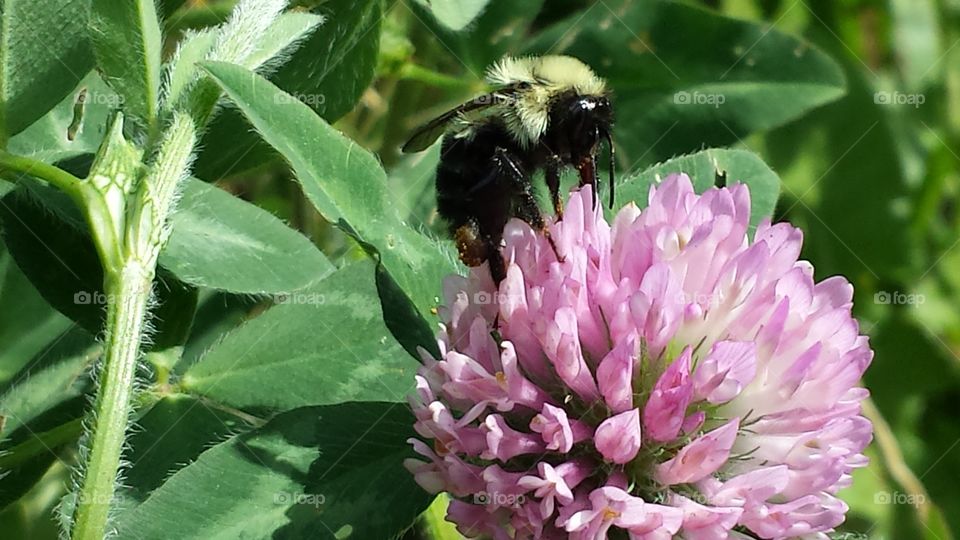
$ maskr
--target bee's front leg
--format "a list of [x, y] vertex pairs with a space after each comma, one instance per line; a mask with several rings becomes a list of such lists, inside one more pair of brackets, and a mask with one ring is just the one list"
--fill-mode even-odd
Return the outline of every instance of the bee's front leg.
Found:
[[589, 185], [592, 187], [594, 208], [596, 208], [598, 197], [597, 164], [594, 156], [588, 155], [579, 162], [576, 167], [580, 177], [579, 187]]
[[551, 200], [556, 215], [558, 220], [562, 220], [563, 214], [563, 207], [560, 195], [560, 175], [561, 163], [558, 157], [554, 156], [548, 160], [545, 169], [545, 177], [546, 183], [550, 192]]
[[557, 259], [562, 262], [563, 258], [559, 253], [544, 219], [542, 212], [533, 193], [532, 184], [529, 177], [523, 173], [522, 167], [518, 158], [505, 149], [498, 148], [494, 158], [504, 175], [511, 183], [514, 189], [517, 205], [515, 211], [515, 216], [521, 219], [543, 234], [548, 241]]

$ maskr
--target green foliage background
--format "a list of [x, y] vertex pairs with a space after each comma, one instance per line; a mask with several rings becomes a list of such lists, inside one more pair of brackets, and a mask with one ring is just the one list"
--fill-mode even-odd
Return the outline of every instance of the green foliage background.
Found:
[[[460, 269], [434, 212], [432, 180], [439, 149], [407, 157], [398, 148], [416, 126], [483, 90], [483, 69], [504, 54], [572, 54], [587, 62], [612, 83], [617, 113], [618, 203], [643, 199], [655, 175], [683, 169], [704, 190], [719, 177], [751, 184], [756, 221], [768, 215], [800, 225], [818, 279], [841, 273], [856, 286], [855, 311], [877, 354], [864, 382], [873, 394], [866, 411], [877, 428], [868, 468], [857, 471], [853, 487], [841, 493], [852, 509], [842, 530], [858, 538], [947, 540], [960, 532], [960, 214], [960, 0], [596, 0], [303, 0], [269, 39], [299, 46], [256, 71], [219, 61], [189, 64], [223, 100], [203, 136], [193, 174], [185, 183], [169, 241], [161, 254], [151, 335], [124, 460], [128, 463], [111, 523], [122, 538], [460, 538], [442, 519], [442, 498], [431, 504], [401, 466], [413, 428], [403, 397], [411, 390], [417, 346], [431, 347], [440, 279]], [[55, 538], [75, 498], [70, 471], [79, 464], [84, 415], [95, 387], [91, 368], [102, 354], [103, 270], [83, 218], [64, 196], [37, 179], [8, 177], [0, 184], [0, 537]], [[130, 137], [150, 141], [162, 79], [149, 51], [169, 60], [179, 41], [191, 39], [200, 61], [210, 43], [202, 31], [226, 20], [235, 1], [158, 1], [159, 16], [88, 1], [4, 0], [0, 21], [0, 139], [7, 150], [84, 176], [106, 133], [112, 110], [123, 108]], [[295, 40], [307, 12], [325, 16], [322, 26]]]

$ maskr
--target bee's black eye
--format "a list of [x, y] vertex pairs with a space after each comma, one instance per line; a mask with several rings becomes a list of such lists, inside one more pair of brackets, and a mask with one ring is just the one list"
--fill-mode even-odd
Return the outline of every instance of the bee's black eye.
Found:
[[592, 123], [597, 124], [609, 124], [612, 120], [612, 106], [609, 100], [606, 96], [583, 96], [571, 102], [567, 113], [571, 119], [577, 119], [579, 124], [584, 125]]
[[612, 117], [612, 105], [607, 97], [601, 97], [597, 102], [597, 108], [596, 112], [599, 117], [609, 121]]

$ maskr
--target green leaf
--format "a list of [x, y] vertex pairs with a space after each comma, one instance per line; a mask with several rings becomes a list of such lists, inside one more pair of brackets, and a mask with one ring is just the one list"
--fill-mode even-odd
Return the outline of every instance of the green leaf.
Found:
[[42, 116], [68, 94], [92, 67], [93, 59], [86, 39], [90, 0], [1, 0], [0, 5], [0, 69], [0, 141], [21, 131]]
[[79, 214], [67, 196], [53, 188], [34, 185], [23, 181], [18, 188], [0, 200], [0, 217], [4, 242], [20, 269], [49, 304], [95, 336], [101, 331], [106, 299], [102, 289], [103, 273], [96, 250]]
[[257, 306], [257, 302], [249, 297], [240, 295], [233, 295], [216, 291], [201, 291], [198, 308], [195, 314], [191, 332], [182, 352], [181, 358], [174, 367], [174, 371], [178, 374], [182, 374], [205, 353], [221, 340], [224, 335], [238, 326], [250, 316], [251, 312]]
[[[291, 12], [280, 15], [259, 38], [257, 47], [245, 60], [244, 65], [253, 66], [261, 72], [269, 72], [276, 69], [286, 59], [285, 54], [299, 47], [305, 36], [322, 24], [322, 17], [309, 13]], [[206, 59], [216, 44], [219, 36], [215, 29], [209, 28], [194, 32], [187, 32], [179, 44], [175, 55], [166, 66], [168, 82], [164, 99], [168, 107], [177, 104], [184, 92], [194, 84], [203, 75], [199, 68], [199, 63]]]
[[69, 441], [55, 434], [45, 433], [39, 434], [44, 440], [37, 440], [34, 450], [21, 459], [14, 453], [21, 449], [15, 449], [4, 454], [2, 460], [7, 461], [14, 457], [18, 458], [14, 466], [4, 465], [5, 473], [0, 484], [0, 509], [5, 508], [22, 497], [36, 485], [58, 460], [63, 464], [68, 457], [70, 453], [67, 449], [67, 443], [76, 441], [80, 433], [78, 421], [70, 426], [73, 430], [69, 434]]
[[65, 332], [71, 325], [70, 320], [49, 306], [16, 265], [4, 246], [0, 245], [0, 305], [8, 308], [0, 310], [0, 343], [4, 344], [0, 349], [0, 389], [33, 358], [50, 343]]
[[450, 499], [449, 495], [445, 493], [441, 493], [421, 516], [419, 521], [426, 535], [429, 540], [463, 540], [463, 536], [458, 532], [455, 525], [446, 519], [447, 510], [449, 505]]
[[176, 104], [188, 89], [196, 82], [199, 75], [198, 64], [206, 58], [216, 43], [218, 36], [214, 29], [207, 28], [197, 32], [187, 32], [179, 43], [175, 55], [165, 67], [165, 75], [166, 83], [163, 96], [165, 105]]
[[312, 36], [270, 79], [292, 95], [322, 95], [325, 99], [310, 104], [323, 118], [332, 123], [353, 109], [373, 79], [380, 47], [381, 24], [385, 15], [382, 2], [375, 0], [329, 0], [321, 5], [318, 10], [327, 19], [323, 28]]
[[[176, 299], [172, 292], [179, 289], [172, 281], [177, 280], [192, 284], [247, 294], [278, 294], [292, 292], [318, 280], [333, 270], [332, 265], [305, 237], [287, 227], [267, 212], [192, 178], [185, 185], [182, 207], [174, 217], [174, 227], [165, 250], [161, 252], [161, 266], [155, 290], [157, 295], [156, 343], [166, 343], [175, 334], [183, 334], [183, 316], [165, 316], [168, 302]], [[0, 200], [0, 221], [3, 225], [3, 236], [12, 256], [29, 280], [49, 304], [94, 335], [102, 330], [106, 299], [103, 290], [103, 271], [85, 224], [71, 201], [57, 190], [24, 182], [20, 187]]]
[[179, 358], [182, 348], [189, 336], [197, 308], [199, 293], [197, 288], [169, 276], [169, 272], [161, 268], [159, 270], [161, 277], [156, 286], [160, 289], [157, 293], [158, 297], [163, 299], [151, 313], [154, 320], [160, 323], [162, 331], [152, 336], [146, 348], [148, 352], [148, 360], [155, 365], [166, 369], [171, 367]]
[[224, 191], [194, 178], [183, 183], [183, 192], [177, 209], [171, 218], [172, 234], [160, 256], [160, 264], [183, 281], [192, 285], [248, 294], [274, 294], [291, 292], [306, 287], [332, 272], [333, 267], [323, 254], [304, 236], [288, 227], [271, 214]]
[[[298, 100], [306, 104], [329, 122], [334, 122], [352, 109], [373, 78], [379, 51], [380, 27], [383, 16], [381, 2], [377, 0], [330, 0], [322, 3], [314, 12], [325, 17], [324, 23], [299, 44], [294, 52], [268, 64], [273, 70], [256, 70], [261, 73], [268, 72], [267, 78], [291, 95], [282, 97], [281, 105]], [[214, 118], [204, 139], [195, 169], [200, 178], [213, 179], [243, 171], [278, 156], [254, 133], [250, 132], [242, 114], [235, 110], [225, 109]]]
[[528, 29], [533, 23], [544, 4], [544, 0], [489, 0], [487, 7], [472, 23], [459, 30], [452, 30], [441, 24], [433, 25], [431, 20], [424, 20], [440, 42], [454, 53], [459, 61], [464, 63], [477, 76], [482, 76], [486, 68], [508, 53], [522, 47], [523, 40], [528, 38]]
[[76, 442], [81, 433], [80, 418], [86, 408], [87, 400], [85, 396], [92, 386], [88, 375], [92, 364], [99, 355], [100, 348], [89, 334], [77, 327], [60, 336], [37, 354], [14, 378], [0, 387], [0, 417], [4, 418], [0, 432], [0, 486], [0, 509], [30, 490], [55, 461], [60, 458], [61, 449]]
[[26, 493], [17, 501], [0, 512], [0, 528], [8, 538], [28, 538], [32, 540], [56, 540], [61, 532], [57, 518], [56, 508], [63, 490], [58, 487], [67, 485], [70, 479], [70, 469], [65, 466], [53, 467]]
[[316, 14], [301, 12], [289, 12], [281, 15], [270, 26], [260, 39], [258, 48], [252, 52], [245, 62], [245, 65], [256, 66], [257, 71], [268, 73], [280, 68], [284, 64], [288, 62], [290, 56], [295, 56], [304, 44], [303, 40], [310, 40], [309, 35], [324, 24], [324, 17]]
[[128, 450], [123, 458], [131, 465], [124, 475], [124, 484], [131, 487], [126, 494], [141, 502], [171, 475], [194, 461], [208, 448], [252, 427], [240, 417], [218, 408], [216, 404], [180, 394], [166, 396], [155, 404], [137, 422], [138, 428], [129, 439]]
[[[375, 249], [385, 270], [413, 302], [425, 320], [434, 320], [430, 310], [436, 305], [442, 277], [455, 270], [454, 258], [435, 241], [408, 227], [397, 215], [397, 209], [391, 200], [395, 195], [386, 193], [386, 175], [375, 157], [334, 129], [312, 112], [307, 106], [295, 101], [264, 79], [236, 66], [220, 63], [208, 63], [207, 68], [262, 136], [289, 161], [308, 198], [326, 219], [363, 243]], [[322, 146], [323, 152], [315, 151]]]
[[155, 6], [153, 0], [127, 0], [118, 3], [114, 0], [91, 0], [91, 39], [99, 70], [109, 85], [122, 97], [123, 109], [128, 115], [140, 119], [147, 127], [155, 125], [159, 103], [162, 37]]
[[157, 4], [163, 16], [162, 18], [165, 19], [176, 12], [182, 5], [186, 3], [186, 0], [158, 0]]
[[635, 202], [641, 208], [646, 206], [650, 187], [672, 173], [685, 173], [690, 177], [696, 192], [701, 193], [716, 184], [718, 178], [724, 178], [727, 186], [736, 183], [746, 184], [750, 190], [751, 204], [751, 227], [755, 228], [762, 219], [771, 217], [775, 208], [779, 192], [780, 181], [776, 174], [755, 154], [741, 150], [719, 149], [711, 149], [684, 156], [678, 157], [652, 167], [641, 173], [618, 182], [615, 208], [619, 208], [628, 202]]
[[[317, 281], [332, 272], [333, 266], [310, 241], [265, 211], [198, 180], [190, 179], [185, 183], [181, 205], [172, 218], [173, 230], [160, 258], [162, 270], [158, 275], [163, 281], [174, 278], [189, 284], [247, 294], [278, 294], [292, 292]], [[3, 234], [12, 255], [31, 282], [50, 305], [77, 322], [94, 335], [102, 329], [106, 297], [102, 290], [103, 271], [85, 223], [72, 202], [63, 194], [52, 188], [26, 183], [0, 200], [0, 222], [4, 223]], [[160, 284], [157, 288], [159, 306], [165, 302], [173, 284]], [[173, 329], [179, 320], [161, 321], [160, 332]]]
[[857, 289], [868, 290], [882, 280], [895, 280], [914, 265], [919, 273], [925, 272], [933, 263], [922, 264], [918, 253], [921, 243], [911, 239], [909, 210], [902, 206], [907, 202], [910, 192], [896, 143], [892, 136], [896, 125], [889, 122], [882, 105], [876, 104], [874, 87], [860, 73], [861, 67], [856, 60], [846, 59], [851, 89], [848, 96], [766, 136], [765, 158], [783, 179], [783, 202], [791, 222], [803, 229], [805, 236], [805, 257], [816, 262], [819, 275], [844, 275], [849, 277]]
[[[6, 418], [0, 436], [0, 440], [7, 438], [23, 426], [30, 426], [26, 433], [14, 438], [12, 442], [16, 444], [38, 433], [75, 418], [82, 414], [82, 408], [68, 411], [66, 415], [56, 413], [38, 422], [34, 421], [61, 404], [81, 395], [90, 387], [87, 372], [101, 352], [101, 348], [88, 333], [75, 329], [33, 358], [32, 364], [24, 369], [0, 394], [0, 415]], [[6, 442], [0, 447], [9, 446]]]
[[435, 175], [440, 156], [441, 144], [437, 143], [424, 152], [413, 154], [402, 154], [400, 162], [390, 170], [387, 185], [391, 193], [397, 194], [393, 201], [402, 220], [422, 230], [438, 230], [442, 229], [435, 213], [436, 201]]
[[843, 96], [845, 84], [842, 69], [829, 57], [809, 44], [764, 25], [732, 19], [690, 4], [665, 0], [613, 0], [597, 3], [542, 32], [527, 48], [528, 52], [572, 55], [581, 59], [609, 80], [617, 116], [616, 141], [620, 163], [628, 170], [710, 146], [728, 145], [753, 132], [784, 124], [808, 110]]
[[110, 113], [120, 106], [120, 97], [109, 88], [95, 72], [90, 72], [73, 91], [68, 94], [58, 105], [9, 141], [9, 151], [14, 154], [26, 156], [51, 164], [62, 160], [96, 152], [104, 138]]
[[428, 9], [436, 19], [438, 21], [449, 29], [456, 31], [462, 30], [478, 17], [487, 5], [490, 0], [415, 0], [421, 5]]
[[391, 403], [364, 402], [298, 409], [279, 415], [261, 428], [215, 446], [172, 476], [134, 511], [119, 518], [119, 537], [136, 537], [144, 540], [169, 538], [210, 540], [244, 538], [314, 538], [324, 540], [338, 538], [391, 539], [408, 527], [431, 500], [415, 483], [401, 462], [412, 454], [405, 439], [414, 436], [412, 415], [406, 407]]
[[401, 401], [411, 388], [416, 363], [404, 353], [385, 326], [374, 282], [373, 264], [364, 261], [344, 268], [317, 285], [291, 295], [283, 302], [226, 336], [183, 375], [180, 385], [184, 391], [205, 396], [229, 405], [250, 410], [287, 410], [298, 406], [327, 404], [350, 400]]

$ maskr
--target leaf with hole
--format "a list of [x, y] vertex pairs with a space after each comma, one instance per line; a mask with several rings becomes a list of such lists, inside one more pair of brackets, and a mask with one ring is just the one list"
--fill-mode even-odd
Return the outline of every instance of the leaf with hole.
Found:
[[55, 107], [10, 140], [8, 148], [11, 153], [33, 158], [50, 164], [73, 158], [94, 154], [100, 146], [105, 135], [110, 112], [120, 107], [120, 97], [107, 86], [95, 72], [91, 72]]

